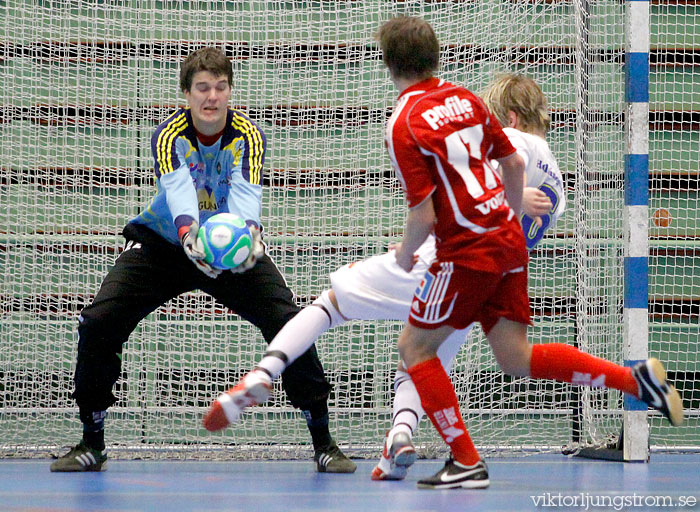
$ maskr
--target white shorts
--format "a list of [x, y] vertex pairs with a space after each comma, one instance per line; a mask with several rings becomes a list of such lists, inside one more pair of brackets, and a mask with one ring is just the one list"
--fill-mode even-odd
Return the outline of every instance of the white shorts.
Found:
[[337, 300], [341, 314], [346, 318], [352, 320], [392, 320], [407, 321], [414, 294], [430, 265], [435, 258], [435, 248], [434, 237], [430, 236], [417, 252], [418, 260], [409, 274], [397, 265], [394, 251], [379, 255], [341, 267], [330, 275], [331, 284]]
[[[417, 252], [418, 260], [409, 274], [396, 264], [395, 251], [379, 255], [342, 267], [330, 275], [331, 283], [342, 315], [349, 320], [390, 320], [407, 321], [415, 292], [421, 283], [427, 270], [435, 259], [435, 247], [434, 238], [432, 234]], [[472, 327], [471, 325], [465, 329], [455, 332], [442, 343], [437, 353], [448, 374], [454, 358], [465, 341]]]

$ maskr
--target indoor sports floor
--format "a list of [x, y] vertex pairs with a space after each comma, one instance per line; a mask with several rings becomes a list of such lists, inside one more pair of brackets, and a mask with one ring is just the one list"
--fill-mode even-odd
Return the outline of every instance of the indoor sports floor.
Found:
[[244, 512], [261, 511], [362, 511], [440, 511], [586, 510], [591, 511], [700, 510], [700, 454], [683, 455], [653, 454], [649, 464], [607, 462], [553, 455], [489, 459], [491, 486], [488, 490], [457, 490], [433, 491], [416, 489], [416, 479], [436, 472], [443, 464], [439, 461], [419, 461], [412, 467], [407, 480], [399, 482], [374, 482], [368, 477], [375, 461], [359, 460], [357, 473], [350, 475], [316, 474], [311, 461], [238, 462], [201, 462], [169, 461], [163, 462], [111, 461], [107, 472], [80, 474], [50, 473], [48, 460], [0, 460], [0, 510], [41, 512], [56, 511], [240, 511]]

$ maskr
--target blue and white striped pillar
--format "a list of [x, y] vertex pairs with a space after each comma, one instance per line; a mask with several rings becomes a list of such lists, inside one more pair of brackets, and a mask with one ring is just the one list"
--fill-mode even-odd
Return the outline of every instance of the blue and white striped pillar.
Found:
[[[626, 115], [625, 201], [624, 326], [624, 365], [631, 366], [648, 358], [648, 311], [649, 281], [648, 277], [649, 259], [648, 227], [649, 217], [648, 207], [649, 193], [649, 89], [650, 9], [648, 0], [626, 0], [626, 48], [625, 63], [627, 111]], [[623, 419], [624, 431], [623, 455], [625, 461], [649, 461], [649, 428], [647, 420], [647, 404], [625, 394]]]

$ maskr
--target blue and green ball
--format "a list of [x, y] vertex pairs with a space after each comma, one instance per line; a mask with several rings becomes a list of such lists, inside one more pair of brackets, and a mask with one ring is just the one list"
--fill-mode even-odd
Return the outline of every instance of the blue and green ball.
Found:
[[232, 213], [219, 213], [206, 220], [199, 230], [198, 237], [202, 245], [205, 255], [205, 261], [214, 268], [225, 270], [236, 268], [248, 257], [252, 249], [252, 237], [249, 229], [244, 220]]

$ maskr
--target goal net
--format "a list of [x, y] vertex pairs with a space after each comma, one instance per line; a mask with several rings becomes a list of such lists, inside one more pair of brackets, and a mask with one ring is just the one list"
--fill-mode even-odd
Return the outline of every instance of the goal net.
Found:
[[[625, 53], [624, 4], [616, 0], [551, 2], [547, 0], [401, 1], [304, 1], [8, 0], [0, 4], [0, 128], [4, 149], [0, 155], [0, 455], [4, 456], [44, 456], [76, 443], [82, 431], [71, 395], [79, 311], [90, 302], [122, 246], [121, 229], [155, 193], [149, 139], [155, 126], [185, 101], [178, 89], [179, 64], [188, 53], [205, 44], [224, 48], [234, 67], [232, 105], [244, 110], [263, 127], [268, 138], [263, 215], [269, 251], [303, 306], [329, 286], [328, 273], [340, 266], [385, 251], [389, 242], [400, 240], [406, 209], [383, 146], [383, 127], [397, 97], [372, 36], [382, 22], [397, 14], [419, 15], [431, 22], [442, 44], [441, 76], [479, 93], [499, 71], [521, 71], [537, 80], [550, 102], [553, 124], [548, 139], [562, 169], [568, 191], [568, 211], [532, 256], [530, 290], [534, 316], [532, 341], [567, 343], [622, 364]], [[116, 404], [108, 411], [105, 440], [116, 457], [259, 458], [308, 457], [312, 447], [302, 414], [291, 408], [279, 386], [268, 403], [247, 413], [237, 426], [213, 435], [202, 428], [201, 419], [211, 401], [252, 367], [266, 348], [259, 331], [207, 296], [196, 291], [173, 299], [141, 322], [124, 347]], [[669, 429], [660, 416], [650, 413], [652, 445], [664, 448], [699, 447], [698, 324], [700, 285], [698, 245], [698, 58], [700, 23], [693, 4], [663, 2], [652, 5], [650, 213], [662, 208], [670, 213], [670, 225], [650, 225], [650, 353], [668, 362], [669, 376], [681, 391], [691, 417], [684, 428]], [[452, 374], [468, 429], [484, 454], [559, 450], [562, 446], [599, 443], [621, 430], [622, 398], [617, 392], [505, 376], [497, 366], [482, 335], [477, 331], [460, 353]], [[393, 375], [398, 361], [396, 342], [401, 322], [353, 322], [324, 335], [316, 345], [333, 389], [330, 398], [332, 434], [351, 454], [375, 456], [390, 425]], [[415, 439], [423, 455], [441, 452], [443, 444], [424, 419]]]

